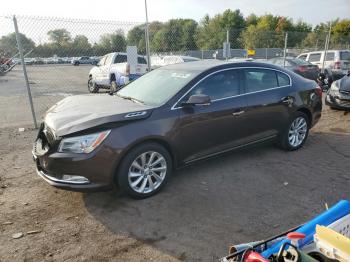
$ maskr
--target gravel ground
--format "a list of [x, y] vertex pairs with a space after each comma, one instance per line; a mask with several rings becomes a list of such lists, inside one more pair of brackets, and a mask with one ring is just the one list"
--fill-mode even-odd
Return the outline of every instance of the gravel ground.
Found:
[[[19, 123], [25, 124], [17, 119], [7, 126], [0, 126], [0, 261], [185, 261], [214, 261], [225, 255], [230, 244], [258, 240], [275, 234], [306, 221], [324, 210], [325, 203], [331, 205], [342, 199], [350, 199], [350, 114], [325, 108], [320, 123], [313, 129], [305, 146], [296, 152], [284, 152], [269, 144], [241, 151], [190, 166], [177, 171], [161, 193], [149, 199], [137, 201], [115, 192], [93, 193], [86, 194], [59, 190], [49, 186], [35, 174], [34, 164], [31, 157], [31, 147], [36, 134], [35, 130], [27, 129], [23, 132], [18, 131]], [[82, 67], [73, 70], [86, 70]], [[15, 97], [15, 93], [7, 98]], [[0, 98], [5, 100], [3, 94]]]

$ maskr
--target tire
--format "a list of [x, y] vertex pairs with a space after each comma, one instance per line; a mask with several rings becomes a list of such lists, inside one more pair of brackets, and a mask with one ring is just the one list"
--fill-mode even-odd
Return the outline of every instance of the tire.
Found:
[[114, 92], [118, 91], [119, 88], [116, 82], [117, 81], [113, 81], [111, 82], [110, 93], [116, 93]]
[[79, 66], [81, 64], [79, 62], [75, 62], [74, 65], [75, 66]]
[[88, 84], [88, 89], [90, 93], [97, 93], [99, 90], [99, 88], [97, 84], [93, 81], [92, 77], [89, 77]]
[[[164, 187], [172, 173], [172, 161], [169, 153], [162, 145], [155, 143], [144, 143], [134, 148], [126, 154], [119, 166], [117, 176], [117, 183], [122, 192], [124, 192], [131, 197], [137, 199], [143, 199], [156, 194]], [[152, 172], [152, 163], [154, 164]], [[144, 156], [144, 160], [142, 160], [142, 156]], [[151, 183], [152, 181], [153, 189]]]
[[[296, 111], [291, 117], [288, 126], [281, 135], [279, 139], [278, 144], [281, 148], [288, 151], [292, 151], [297, 150], [303, 146], [307, 139], [309, 133], [310, 125], [310, 121], [307, 115], [302, 112]], [[294, 131], [296, 133], [292, 134], [291, 133], [289, 133]], [[298, 127], [299, 122], [300, 123], [300, 127], [298, 129]], [[293, 127], [292, 125], [294, 125], [294, 129]], [[293, 141], [293, 137], [294, 135], [294, 139]]]

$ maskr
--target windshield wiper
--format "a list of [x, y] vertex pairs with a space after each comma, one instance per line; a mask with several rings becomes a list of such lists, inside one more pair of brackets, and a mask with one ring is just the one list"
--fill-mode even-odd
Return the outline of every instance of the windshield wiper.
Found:
[[128, 96], [122, 96], [118, 94], [115, 94], [118, 96], [124, 99], [132, 101], [137, 103], [144, 104], [145, 104], [144, 101], [138, 99]]

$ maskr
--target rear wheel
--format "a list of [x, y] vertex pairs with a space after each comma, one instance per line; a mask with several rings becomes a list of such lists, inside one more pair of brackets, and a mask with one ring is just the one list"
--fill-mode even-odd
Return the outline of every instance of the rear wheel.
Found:
[[99, 90], [99, 88], [97, 84], [93, 81], [92, 77], [89, 77], [88, 84], [88, 89], [90, 93], [97, 93]]
[[291, 151], [296, 150], [302, 147], [307, 139], [310, 127], [310, 122], [307, 116], [307, 115], [302, 112], [297, 112], [292, 115], [292, 116], [288, 126], [281, 136], [280, 139], [279, 144], [283, 149]]
[[166, 183], [172, 172], [172, 163], [170, 155], [164, 147], [156, 143], [145, 143], [131, 150], [123, 159], [118, 170], [118, 183], [120, 188], [130, 196], [137, 199], [141, 199], [149, 197], [159, 192]]

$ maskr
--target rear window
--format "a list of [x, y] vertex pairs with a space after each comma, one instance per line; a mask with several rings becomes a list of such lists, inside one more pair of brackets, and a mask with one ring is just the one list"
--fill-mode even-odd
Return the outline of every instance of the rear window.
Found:
[[333, 52], [328, 52], [326, 55], [326, 61], [334, 61], [335, 55], [335, 53]]
[[146, 59], [142, 57], [138, 57], [138, 64], [147, 64]]
[[350, 61], [350, 52], [348, 51], [341, 51], [340, 54], [340, 60], [346, 60]]
[[319, 62], [321, 58], [321, 53], [313, 53], [315, 54], [310, 54], [309, 56], [309, 60], [307, 61], [314, 62]]
[[114, 62], [115, 64], [118, 63], [126, 63], [127, 61], [127, 57], [126, 55], [122, 55], [118, 54], [115, 58]]

